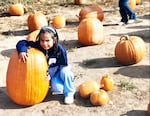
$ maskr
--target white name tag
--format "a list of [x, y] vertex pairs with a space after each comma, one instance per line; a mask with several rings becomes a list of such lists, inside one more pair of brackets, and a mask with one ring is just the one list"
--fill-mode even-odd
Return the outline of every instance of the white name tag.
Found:
[[48, 64], [50, 65], [54, 63], [56, 63], [56, 58], [50, 58]]

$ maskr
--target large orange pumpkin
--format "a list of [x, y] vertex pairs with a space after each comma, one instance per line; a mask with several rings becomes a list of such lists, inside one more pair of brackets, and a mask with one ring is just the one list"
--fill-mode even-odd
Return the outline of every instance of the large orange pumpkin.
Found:
[[132, 10], [135, 10], [136, 6], [136, 0], [129, 0], [129, 3], [128, 3]]
[[88, 98], [92, 92], [99, 90], [100, 86], [99, 85], [96, 81], [90, 80], [91, 81], [87, 81], [83, 83], [79, 86], [79, 92], [80, 96], [84, 98]]
[[52, 17], [52, 21], [49, 23], [51, 24], [56, 28], [58, 29], [61, 28], [65, 27], [66, 23], [66, 18], [64, 16], [58, 15], [56, 16], [53, 18]]
[[24, 13], [24, 6], [22, 4], [18, 3], [16, 4], [10, 5], [9, 7], [9, 11], [10, 15], [19, 16], [23, 15]]
[[28, 61], [25, 63], [24, 63], [19, 59], [18, 58], [18, 52], [15, 50], [12, 54], [10, 58], [10, 59], [7, 71], [6, 82], [6, 88], [9, 96], [16, 104], [23, 105], [27, 106], [32, 105], [39, 103], [44, 100], [44, 99], [46, 96], [49, 89], [49, 81], [46, 80], [46, 72], [48, 68], [48, 67], [45, 55], [40, 51], [36, 49], [32, 48], [31, 47], [28, 51], [29, 57], [28, 56]]
[[28, 17], [27, 22], [29, 31], [31, 31], [31, 32], [39, 29], [43, 26], [47, 26], [48, 24], [48, 22], [45, 15], [39, 12], [34, 12], [36, 13], [31, 13]]
[[143, 39], [137, 36], [131, 36], [123, 35], [125, 36], [121, 36], [120, 41], [116, 44], [115, 51], [115, 56], [116, 58], [121, 64], [128, 65], [137, 63], [142, 60], [143, 56], [144, 57], [146, 53], [146, 47], [144, 42]]
[[74, 3], [77, 5], [85, 4], [86, 2], [86, 0], [74, 0]]
[[109, 98], [108, 93], [104, 90], [100, 89], [100, 90], [92, 92], [90, 96], [90, 102], [94, 105], [101, 105], [99, 106], [104, 105], [105, 105], [109, 102]]
[[27, 38], [25, 38], [29, 41], [36, 41], [37, 35], [39, 34], [40, 30], [36, 30], [28, 34]]
[[[97, 5], [92, 5], [94, 6], [85, 7], [80, 10], [79, 14], [78, 18], [79, 16], [79, 21], [80, 21], [86, 18], [91, 17], [96, 17], [101, 21], [103, 21], [104, 17], [104, 14], [102, 9], [100, 9], [102, 8]], [[94, 15], [93, 13], [91, 12], [94, 12]], [[90, 14], [89, 15], [89, 13], [90, 13]], [[96, 13], [96, 16], [95, 14]], [[92, 14], [92, 15], [91, 16], [91, 14]]]
[[103, 78], [100, 80], [101, 88], [107, 91], [112, 90], [114, 87], [114, 80], [112, 79], [113, 78], [108, 75], [105, 75], [101, 77]]
[[78, 40], [81, 44], [86, 45], [91, 45], [102, 44], [104, 40], [103, 31], [103, 26], [101, 22], [96, 18], [85, 18], [85, 19], [81, 21], [78, 27]]

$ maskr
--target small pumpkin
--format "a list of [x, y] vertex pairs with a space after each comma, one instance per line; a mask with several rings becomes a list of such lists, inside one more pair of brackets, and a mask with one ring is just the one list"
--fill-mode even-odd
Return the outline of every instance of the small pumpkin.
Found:
[[88, 81], [87, 81], [83, 83], [79, 86], [79, 93], [82, 98], [88, 98], [92, 92], [99, 90], [100, 86], [99, 85], [96, 81], [92, 80]]
[[[93, 16], [91, 17], [96, 17], [101, 21], [103, 21], [104, 17], [104, 14], [102, 8], [97, 5], [93, 5], [91, 6], [82, 8], [79, 13], [79, 16], [78, 16], [80, 23], [82, 19], [83, 21], [83, 19]], [[93, 13], [91, 12], [94, 12], [94, 15]], [[89, 13], [90, 13], [90, 14], [89, 15]], [[95, 14], [96, 13], [96, 16]], [[92, 14], [92, 15], [91, 16], [91, 14]]]
[[16, 50], [12, 53], [8, 66], [6, 78], [6, 89], [10, 98], [17, 104], [27, 106], [33, 105], [39, 103], [43, 101], [46, 96], [49, 89], [49, 81], [46, 80], [46, 74], [48, 67], [45, 55], [40, 51], [34, 48], [30, 48], [28, 51], [28, 56], [29, 54], [28, 61], [25, 63], [23, 63], [18, 57], [18, 53]]
[[135, 10], [136, 6], [136, 0], [129, 0], [129, 3], [128, 3], [132, 10]]
[[29, 41], [36, 41], [36, 39], [40, 31], [41, 30], [36, 30], [28, 34], [27, 38], [25, 38]]
[[35, 13], [31, 13], [28, 17], [27, 22], [29, 31], [31, 32], [39, 29], [43, 26], [47, 26], [48, 24], [48, 22], [45, 15], [43, 13], [37, 12], [33, 12]]
[[86, 0], [74, 0], [74, 3], [77, 5], [81, 5], [86, 3]]
[[118, 61], [122, 64], [126, 65], [135, 64], [141, 61], [144, 56], [145, 56], [146, 52], [146, 47], [144, 42], [143, 39], [137, 36], [131, 36], [123, 35], [122, 37], [121, 35], [120, 41], [116, 44], [115, 51], [115, 56]]
[[102, 79], [100, 80], [101, 88], [107, 91], [112, 90], [114, 87], [114, 82], [113, 78], [108, 75], [106, 75], [102, 76]]
[[59, 15], [55, 16], [54, 19], [53, 17], [51, 22], [50, 20], [50, 24], [52, 24], [55, 28], [60, 29], [58, 28], [62, 28], [66, 26], [66, 18], [65, 17], [61, 15]]
[[92, 92], [90, 96], [90, 102], [94, 105], [99, 105], [97, 106], [101, 105], [99, 106], [106, 105], [109, 101], [109, 97], [108, 93], [104, 90], [100, 89], [100, 90]]
[[12, 15], [16, 16], [20, 16], [24, 14], [24, 6], [20, 3], [15, 3], [17, 4], [10, 5], [9, 8], [9, 14]]
[[147, 111], [150, 116], [150, 102], [147, 107]]
[[84, 19], [80, 22], [80, 23], [78, 27], [78, 40], [81, 44], [86, 45], [93, 45], [102, 44], [104, 40], [103, 26], [101, 22], [96, 18], [86, 18]]

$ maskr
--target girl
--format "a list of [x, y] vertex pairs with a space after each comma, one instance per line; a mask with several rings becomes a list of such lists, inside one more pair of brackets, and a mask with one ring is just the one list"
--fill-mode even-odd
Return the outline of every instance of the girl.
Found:
[[127, 24], [131, 23], [134, 23], [136, 20], [136, 15], [134, 11], [130, 8], [129, 3], [128, 5], [129, 0], [119, 0], [119, 5], [120, 11], [119, 9], [120, 13], [120, 14], [122, 18], [120, 23], [118, 24], [121, 25], [129, 23]]
[[74, 80], [74, 76], [68, 63], [67, 54], [65, 48], [57, 41], [59, 40], [58, 35], [56, 31], [53, 27], [49, 26], [45, 26], [43, 27], [42, 27], [37, 37], [35, 42], [31, 41], [24, 40], [20, 40], [17, 44], [16, 47], [19, 54], [19, 58], [21, 58], [23, 62], [26, 62], [28, 57], [29, 57], [27, 52], [28, 48], [28, 47], [32, 47], [37, 48], [43, 52], [46, 55], [49, 67], [48, 72], [48, 76], [46, 77], [50, 79], [51, 88], [51, 91], [57, 93], [63, 93], [65, 98], [64, 99], [64, 103], [69, 104], [73, 103], [74, 101], [74, 96], [75, 90], [73, 82]]

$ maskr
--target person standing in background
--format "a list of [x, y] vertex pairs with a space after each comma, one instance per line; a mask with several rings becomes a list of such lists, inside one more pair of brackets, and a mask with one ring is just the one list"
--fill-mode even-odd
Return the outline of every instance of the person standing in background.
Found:
[[129, 5], [129, 0], [119, 0], [119, 11], [121, 16], [121, 20], [119, 24], [119, 25], [130, 24], [135, 22], [136, 20], [136, 15], [134, 11], [133, 11]]

